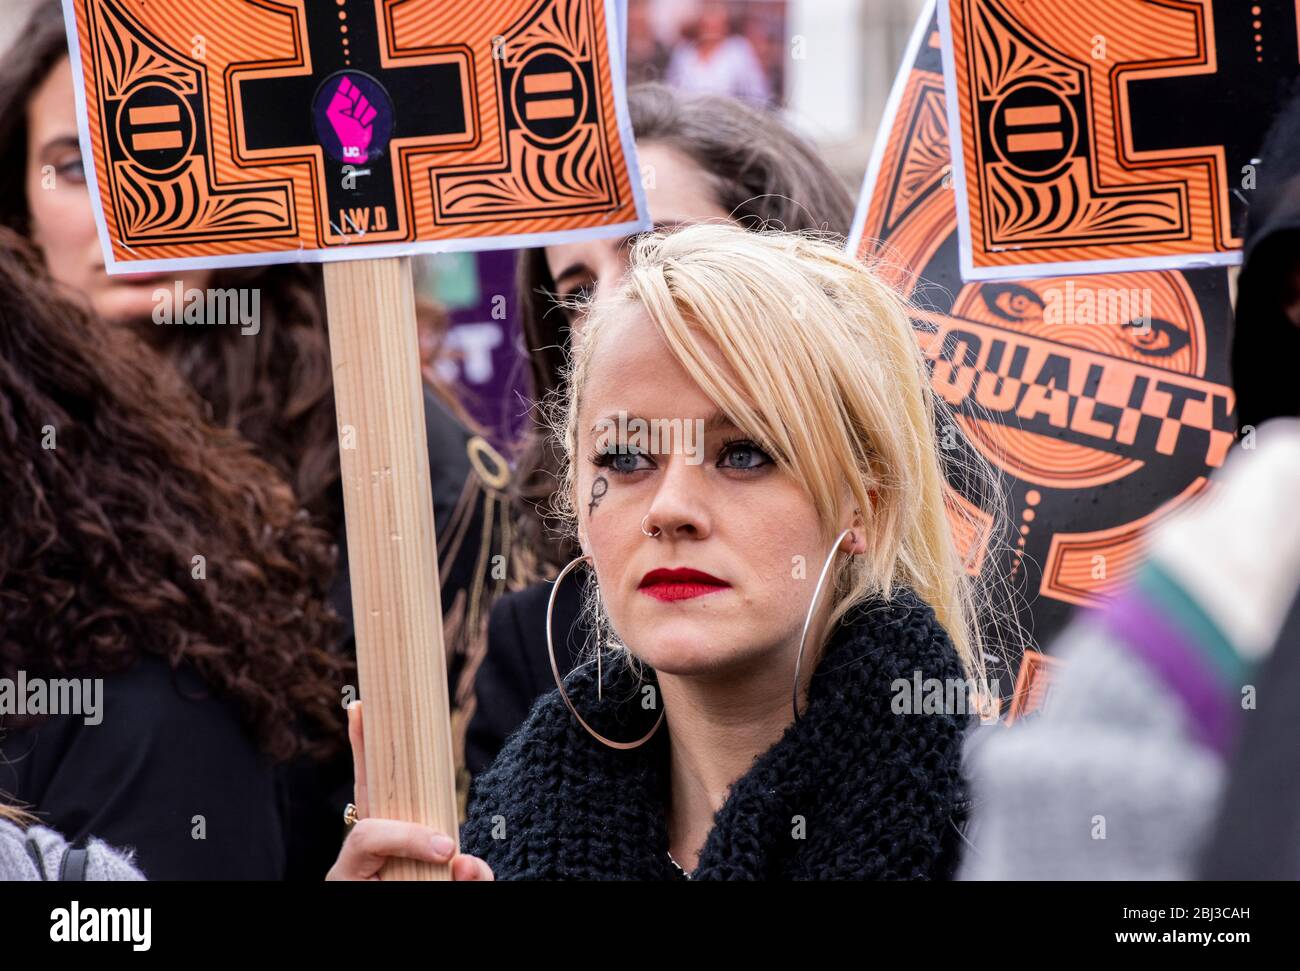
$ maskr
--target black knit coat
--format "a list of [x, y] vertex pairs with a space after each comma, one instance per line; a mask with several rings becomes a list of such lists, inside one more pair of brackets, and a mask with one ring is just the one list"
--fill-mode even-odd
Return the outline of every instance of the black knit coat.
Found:
[[[861, 605], [839, 624], [813, 676], [806, 710], [731, 788], [703, 848], [692, 880], [945, 879], [955, 870], [965, 809], [965, 789], [960, 770], [961, 747], [968, 716], [956, 714], [896, 714], [891, 707], [897, 680], [965, 678], [954, 647], [930, 607], [904, 591], [890, 601]], [[665, 724], [646, 745], [634, 750], [612, 750], [586, 733], [554, 690], [537, 701], [524, 725], [512, 736], [490, 769], [475, 780], [461, 837], [462, 851], [485, 859], [498, 879], [683, 880], [669, 856], [667, 826], [669, 750]], [[603, 700], [597, 701], [595, 664], [578, 667], [565, 682], [576, 708], [602, 735], [628, 741], [641, 737], [659, 713], [643, 709], [644, 685], [656, 683], [652, 671], [637, 677], [626, 663], [605, 664]]]

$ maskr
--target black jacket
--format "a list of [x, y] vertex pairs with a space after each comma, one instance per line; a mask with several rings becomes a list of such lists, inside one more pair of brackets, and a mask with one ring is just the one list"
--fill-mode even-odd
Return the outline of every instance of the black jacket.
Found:
[[[924, 879], [949, 877], [955, 865], [966, 801], [959, 763], [967, 716], [952, 714], [895, 715], [891, 707], [896, 680], [965, 678], [955, 650], [929, 607], [902, 591], [893, 601], [862, 606], [839, 625], [814, 675], [806, 711], [731, 789], [702, 851], [693, 879]], [[667, 853], [668, 741], [666, 725], [641, 749], [612, 750], [585, 733], [554, 690], [538, 701], [521, 730], [511, 738], [492, 767], [474, 782], [468, 818], [461, 833], [463, 851], [486, 859], [498, 879], [595, 879], [672, 880], [681, 878]], [[596, 703], [594, 664], [578, 667], [565, 683], [578, 709], [604, 735], [629, 741], [643, 735], [659, 712], [642, 708], [643, 688], [626, 664], [606, 664], [603, 703]]]
[[[519, 591], [502, 596], [492, 607], [488, 627], [487, 650], [474, 681], [475, 704], [466, 731], [465, 762], [471, 777], [476, 777], [490, 766], [508, 738], [524, 722], [537, 699], [556, 687], [549, 659], [545, 629], [548, 600], [554, 583], [542, 580]], [[588, 627], [582, 622], [580, 609], [584, 570], [566, 578], [557, 595], [553, 622], [557, 665], [562, 678], [570, 672], [580, 658], [588, 636]]]
[[86, 724], [82, 715], [62, 714], [46, 717], [30, 728], [0, 733], [0, 790], [32, 806], [41, 824], [60, 831], [70, 842], [96, 836], [117, 849], [136, 848], [138, 867], [149, 880], [212, 879], [277, 880], [286, 876], [286, 836], [282, 817], [284, 793], [274, 768], [259, 754], [234, 704], [215, 697], [195, 670], [185, 663], [174, 672], [163, 659], [147, 656], [127, 670], [104, 677], [100, 724]]

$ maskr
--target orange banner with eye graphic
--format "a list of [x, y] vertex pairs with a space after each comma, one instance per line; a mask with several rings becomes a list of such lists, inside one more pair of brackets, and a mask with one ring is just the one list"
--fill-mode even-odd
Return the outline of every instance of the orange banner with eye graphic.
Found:
[[1236, 426], [1227, 362], [1232, 322], [1227, 269], [1073, 273], [1029, 279], [965, 281], [959, 261], [959, 195], [955, 186], [941, 35], [933, 3], [920, 20], [891, 97], [868, 171], [851, 247], [897, 286], [914, 304], [914, 331], [931, 367], [933, 388], [954, 411], [966, 445], [1006, 475], [1012, 520], [1005, 535], [952, 484], [949, 499], [958, 540], [972, 569], [994, 564], [1025, 597], [1030, 615], [1023, 619], [1037, 643], [1046, 644], [1078, 605], [1098, 605], [1133, 577], [1148, 528], [1202, 491], [1234, 441]]
[[398, 256], [429, 250], [502, 248], [633, 232], [647, 226], [622, 87], [621, 51], [614, 0], [161, 0], [144, 4], [118, 0], [65, 0], [82, 123], [84, 156], [92, 161], [105, 249], [112, 269], [146, 270], [256, 263]]

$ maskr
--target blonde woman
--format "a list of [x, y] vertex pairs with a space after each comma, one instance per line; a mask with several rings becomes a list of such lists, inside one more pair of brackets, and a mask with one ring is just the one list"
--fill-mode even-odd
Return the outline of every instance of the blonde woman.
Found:
[[641, 239], [621, 287], [593, 307], [575, 356], [559, 428], [568, 464], [558, 502], [585, 554], [560, 572], [559, 585], [588, 570], [597, 656], [541, 701], [474, 788], [458, 855], [447, 836], [413, 824], [366, 818], [359, 709], [352, 713], [360, 817], [330, 874], [334, 879], [373, 879], [388, 856], [452, 861], [457, 879], [927, 879], [952, 875], [965, 796], [959, 767], [966, 706], [913, 708], [913, 682], [961, 685], [984, 675], [973, 586], [956, 551], [945, 509], [938, 409], [904, 304], [868, 271], [830, 244], [795, 235], [754, 233], [709, 223]]

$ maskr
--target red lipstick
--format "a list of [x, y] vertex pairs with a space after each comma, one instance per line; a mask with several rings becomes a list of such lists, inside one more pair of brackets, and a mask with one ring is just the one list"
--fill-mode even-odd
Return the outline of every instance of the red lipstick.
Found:
[[704, 572], [688, 568], [654, 569], [643, 577], [638, 589], [642, 592], [661, 601], [677, 601], [691, 599], [728, 589], [732, 586], [727, 582]]

